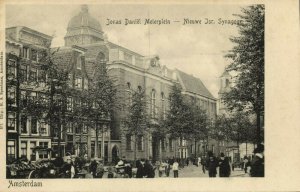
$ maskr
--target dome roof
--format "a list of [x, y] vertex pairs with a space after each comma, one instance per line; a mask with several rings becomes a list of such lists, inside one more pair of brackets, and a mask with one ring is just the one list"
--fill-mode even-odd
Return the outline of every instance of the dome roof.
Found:
[[77, 15], [75, 16], [69, 21], [68, 26], [68, 30], [77, 28], [81, 28], [86, 27], [91, 28], [97, 31], [102, 32], [102, 28], [100, 24], [95, 18], [91, 17], [89, 13], [88, 14], [88, 9], [87, 5], [82, 5], [81, 10], [81, 12]]

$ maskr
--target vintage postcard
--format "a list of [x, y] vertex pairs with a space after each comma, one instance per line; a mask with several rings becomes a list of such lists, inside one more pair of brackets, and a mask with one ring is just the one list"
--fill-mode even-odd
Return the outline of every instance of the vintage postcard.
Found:
[[300, 190], [298, 181], [300, 168], [298, 142], [300, 135], [295, 126], [299, 112], [299, 32], [299, 1], [193, 1], [145, 2], [89, 1], [1, 1], [1, 39], [1, 119], [0, 123], [1, 145], [0, 191], [198, 191], [271, 191]]

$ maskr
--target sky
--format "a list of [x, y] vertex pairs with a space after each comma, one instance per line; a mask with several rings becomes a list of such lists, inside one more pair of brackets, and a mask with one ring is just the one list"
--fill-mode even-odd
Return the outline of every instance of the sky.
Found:
[[[185, 5], [171, 5], [161, 4], [154, 5], [140, 4], [141, 5], [96, 4], [88, 5], [90, 15], [97, 19], [100, 23], [104, 32], [107, 36], [109, 41], [120, 45], [145, 56], [152, 55], [158, 55], [160, 59], [160, 63], [172, 69], [176, 68], [201, 79], [213, 96], [217, 98], [220, 85], [220, 77], [225, 67], [231, 61], [223, 56], [231, 49], [233, 45], [228, 38], [239, 35], [236, 25], [217, 25], [219, 17], [225, 20], [232, 19], [239, 19], [232, 14], [239, 14], [242, 7], [239, 5], [205, 5], [201, 4]], [[27, 4], [21, 5], [6, 5], [6, 27], [17, 26], [25, 26], [49, 35], [54, 35], [52, 43], [53, 47], [63, 46], [68, 23], [72, 17], [76, 15], [80, 12], [81, 8], [80, 4], [34, 5]], [[142, 21], [147, 18], [154, 19], [167, 19], [171, 21], [171, 25], [143, 25], [124, 25], [125, 18], [132, 19], [141, 19]], [[183, 25], [183, 19], [201, 19], [203, 24], [187, 25]], [[107, 25], [107, 19], [122, 20], [123, 24], [119, 25]], [[215, 24], [204, 25], [205, 18], [215, 20]]]

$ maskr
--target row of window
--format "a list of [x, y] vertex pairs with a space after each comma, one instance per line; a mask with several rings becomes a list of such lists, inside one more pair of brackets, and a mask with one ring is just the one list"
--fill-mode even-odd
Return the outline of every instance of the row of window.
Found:
[[[77, 76], [76, 75], [74, 81], [73, 80], [73, 75], [71, 74], [69, 74], [69, 85], [71, 88], [82, 89], [82, 88], [86, 90], [88, 89], [88, 79], [86, 78], [84, 78]], [[74, 82], [74, 85], [73, 87], [73, 81]]]
[[[29, 117], [25, 115], [21, 115], [20, 122], [20, 129], [22, 134], [32, 134], [49, 135], [48, 130], [48, 125], [45, 120], [38, 121], [35, 117]], [[8, 131], [13, 132], [15, 132], [17, 127], [16, 120], [16, 113], [14, 112], [8, 112], [7, 117], [7, 127]]]
[[[36, 153], [34, 149], [38, 146], [45, 148], [49, 148], [49, 142], [45, 142], [41, 141], [37, 142], [38, 141], [21, 141], [20, 146], [20, 152], [21, 156], [28, 157], [29, 155], [30, 159], [29, 160], [33, 161], [37, 160], [36, 155]], [[8, 140], [7, 143], [7, 158], [10, 159], [15, 159], [17, 155], [16, 152], [16, 140]], [[39, 151], [38, 154], [39, 159], [47, 159], [48, 157], [47, 151]]]
[[[156, 96], [156, 93], [155, 89], [152, 89], [151, 93], [150, 108], [150, 112], [151, 118], [156, 118], [157, 116]], [[166, 117], [166, 110], [165, 97], [164, 92], [161, 92], [161, 106], [163, 118], [164, 120]], [[132, 103], [132, 99], [131, 86], [130, 82], [127, 82], [128, 92], [128, 99], [129, 107]], [[138, 91], [141, 92], [142, 88], [141, 86], [138, 86]]]
[[[171, 138], [167, 139], [163, 138], [162, 140], [161, 138], [161, 147], [162, 151], [166, 151], [168, 148], [171, 151], [173, 151], [173, 140]], [[132, 135], [131, 134], [127, 134], [126, 137], [126, 150], [133, 150], [133, 143], [134, 143], [133, 139], [134, 139]], [[142, 151], [144, 150], [144, 136], [142, 135], [138, 135], [136, 139], [137, 146], [137, 150]]]
[[[21, 115], [20, 126], [21, 130], [20, 128], [22, 134], [32, 134], [49, 135], [48, 130], [48, 124], [43, 120], [38, 121], [37, 119], [33, 117], [29, 117], [25, 115]], [[66, 129], [67, 133], [72, 134], [74, 133], [74, 129], [76, 134], [80, 134], [82, 133], [86, 134], [88, 131], [88, 125], [83, 123], [84, 124], [79, 125], [73, 124], [69, 121], [66, 126]], [[8, 131], [13, 132], [15, 132], [17, 127], [16, 122], [16, 113], [14, 112], [8, 112], [7, 117], [7, 127]], [[54, 136], [58, 137], [59, 135], [59, 131], [58, 129], [54, 129]], [[95, 129], [91, 129], [91, 134], [92, 136], [96, 136], [96, 134]], [[109, 133], [106, 131], [104, 133], [107, 137]], [[106, 125], [103, 125], [105, 130], [107, 130], [107, 129]], [[97, 135], [100, 136], [101, 132]], [[74, 127], [75, 129], [72, 128]]]
[[[29, 81], [32, 82], [38, 82], [42, 84], [39, 86], [45, 86], [45, 84], [47, 80], [47, 76], [44, 70], [38, 69], [34, 67], [30, 67], [26, 65], [22, 65], [20, 66], [19, 77], [20, 83]], [[83, 78], [79, 76], [75, 76], [74, 80], [73, 77], [70, 73], [69, 75], [69, 86], [73, 88], [73, 87], [77, 89], [88, 89], [88, 80], [87, 78]], [[8, 60], [7, 69], [8, 78], [12, 79], [17, 77], [16, 66], [16, 62], [17, 61], [9, 59], [11, 60]], [[81, 64], [79, 67], [77, 64], [77, 70], [80, 66], [81, 69]], [[74, 86], [73, 84], [74, 81]]]
[[45, 57], [46, 53], [44, 52], [39, 51], [35, 49], [27, 47], [23, 47], [22, 52], [21, 51], [22, 58], [28, 59], [33, 61], [38, 62], [44, 57]]

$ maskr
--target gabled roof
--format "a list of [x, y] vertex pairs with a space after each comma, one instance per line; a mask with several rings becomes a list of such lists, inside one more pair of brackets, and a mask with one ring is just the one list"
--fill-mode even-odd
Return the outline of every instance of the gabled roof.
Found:
[[183, 72], [177, 69], [176, 70], [176, 71], [180, 80], [181, 80], [180, 83], [183, 83], [183, 88], [185, 88], [185, 91], [193, 93], [206, 97], [213, 99], [215, 99], [213, 96], [205, 86], [202, 81], [198, 78], [194, 77], [193, 76]]
[[59, 48], [53, 48], [51, 49], [51, 53], [54, 53], [52, 59], [53, 57], [53, 62], [58, 65], [63, 69], [67, 69], [69, 70], [71, 66], [70, 67], [70, 63], [72, 62], [73, 55], [73, 51], [72, 48], [66, 47], [63, 47]]

